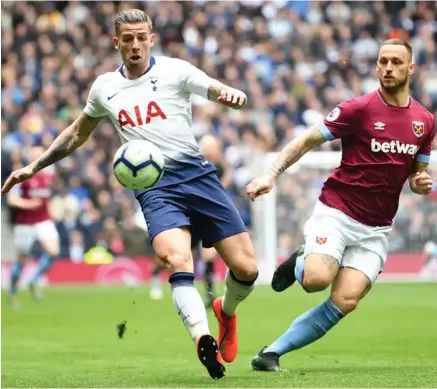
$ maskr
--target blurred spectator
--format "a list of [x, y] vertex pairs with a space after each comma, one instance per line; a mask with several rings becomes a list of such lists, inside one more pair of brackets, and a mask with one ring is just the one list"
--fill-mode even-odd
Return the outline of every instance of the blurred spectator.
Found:
[[[413, 46], [417, 72], [412, 81], [412, 96], [437, 115], [437, 7], [435, 2], [251, 1], [228, 2], [198, 1], [176, 2], [24, 2], [2, 1], [2, 10], [2, 180], [26, 158], [26, 147], [39, 140], [47, 147], [56, 135], [74, 119], [85, 105], [89, 86], [98, 75], [116, 69], [120, 63], [120, 56], [111, 44], [113, 16], [121, 10], [132, 7], [144, 8], [154, 20], [157, 38], [154, 54], [180, 57], [203, 69], [213, 77], [245, 91], [249, 98], [249, 106], [240, 112], [230, 112], [201, 98], [194, 97], [193, 131], [197, 138], [210, 132], [222, 138], [225, 156], [232, 172], [228, 187], [246, 223], [250, 225], [250, 206], [244, 195], [244, 187], [253, 176], [252, 163], [269, 151], [277, 151], [306, 127], [317, 122], [342, 100], [374, 90], [379, 85], [374, 71], [379, 42], [390, 37], [408, 38]], [[109, 122], [103, 122], [88, 143], [73, 155], [57, 164], [52, 208], [63, 242], [63, 254], [79, 261], [84, 251], [102, 242], [114, 253], [137, 253], [145, 250], [145, 235], [135, 222], [136, 200], [114, 180], [110, 162], [119, 142]], [[308, 170], [281, 179], [278, 188], [278, 219], [280, 252], [284, 253], [301, 242], [301, 224], [307, 218], [325, 177], [326, 171]], [[436, 196], [424, 199], [405, 190], [393, 231], [392, 250], [419, 249], [436, 231], [437, 215]], [[320, 150], [341, 150], [339, 141], [321, 145]]]

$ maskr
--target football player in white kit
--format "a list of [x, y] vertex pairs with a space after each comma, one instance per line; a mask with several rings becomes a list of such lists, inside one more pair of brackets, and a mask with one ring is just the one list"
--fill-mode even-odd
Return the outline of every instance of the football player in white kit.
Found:
[[[215, 174], [215, 166], [202, 157], [191, 130], [192, 115], [191, 108], [191, 94], [199, 95], [234, 109], [240, 109], [247, 103], [246, 95], [211, 78], [188, 62], [173, 58], [151, 56], [150, 51], [155, 41], [151, 20], [145, 12], [135, 9], [122, 11], [115, 19], [113, 44], [121, 55], [124, 64], [115, 71], [98, 76], [91, 88], [87, 104], [80, 116], [59, 135], [44, 155], [29, 165], [12, 173], [1, 190], [5, 194], [16, 184], [28, 179], [42, 169], [62, 159], [86, 142], [93, 130], [103, 117], [108, 117], [113, 123], [122, 142], [137, 139], [147, 139], [160, 148], [165, 157], [166, 167], [162, 180], [153, 188], [135, 193], [148, 224], [149, 235], [154, 250], [169, 270], [173, 301], [178, 313], [197, 348], [198, 357], [212, 378], [218, 379], [226, 375], [223, 361], [232, 362], [236, 357], [238, 346], [235, 311], [237, 307], [252, 291], [258, 274], [254, 250], [249, 235], [233, 202]], [[191, 233], [200, 237], [205, 247], [214, 247], [230, 268], [226, 277], [224, 295], [213, 302], [213, 309], [219, 323], [219, 338], [217, 342], [210, 332], [205, 307], [201, 297], [194, 285], [193, 260], [191, 252]]]

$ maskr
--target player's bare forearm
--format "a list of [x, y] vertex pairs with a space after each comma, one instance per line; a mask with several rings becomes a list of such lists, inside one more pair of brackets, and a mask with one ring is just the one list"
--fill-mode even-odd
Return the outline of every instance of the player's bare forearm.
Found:
[[54, 141], [51, 145], [40, 158], [32, 163], [32, 167], [35, 172], [37, 172], [55, 163], [69, 155], [75, 150], [85, 143], [93, 130], [100, 120], [99, 118], [92, 118], [82, 113], [79, 118], [63, 131], [61, 133]]
[[295, 163], [306, 153], [317, 146], [325, 142], [326, 140], [320, 130], [315, 125], [307, 130], [301, 135], [289, 142], [285, 148], [280, 153], [277, 159], [272, 166], [268, 174], [275, 180], [287, 169]]

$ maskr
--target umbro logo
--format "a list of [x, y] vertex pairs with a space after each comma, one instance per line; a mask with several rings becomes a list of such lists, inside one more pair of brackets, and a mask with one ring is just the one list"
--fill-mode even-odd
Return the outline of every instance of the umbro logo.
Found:
[[374, 123], [374, 129], [377, 130], [381, 131], [385, 129], [386, 124], [382, 122], [378, 122]]
[[110, 100], [118, 94], [120, 92], [117, 92], [111, 96], [108, 96], [107, 98], [108, 102]]

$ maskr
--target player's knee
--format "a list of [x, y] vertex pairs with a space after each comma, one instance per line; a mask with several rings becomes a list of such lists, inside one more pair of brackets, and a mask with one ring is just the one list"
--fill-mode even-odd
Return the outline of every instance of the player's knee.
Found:
[[338, 270], [338, 263], [336, 259], [332, 257], [319, 254], [309, 254], [305, 259], [305, 264], [302, 282], [304, 289], [310, 292], [316, 292], [325, 290], [332, 282]]
[[190, 255], [186, 255], [176, 252], [169, 252], [159, 256], [159, 258], [164, 265], [169, 269], [170, 273], [181, 272], [192, 272], [192, 263]]
[[355, 310], [359, 303], [360, 299], [358, 296], [348, 296], [344, 294], [337, 292], [333, 292], [331, 295], [331, 299], [334, 304], [342, 311], [344, 315], [350, 313]]
[[254, 255], [253, 257], [247, 256], [244, 258], [241, 259], [243, 260], [236, 262], [240, 265], [236, 266], [232, 266], [231, 270], [237, 279], [241, 281], [253, 281], [257, 278], [258, 272], [257, 264]]
[[252, 263], [248, 265], [247, 265], [242, 269], [237, 270], [239, 271], [233, 271], [237, 279], [241, 281], [254, 281], [257, 277], [258, 273], [258, 269], [257, 268], [256, 263]]
[[309, 268], [308, 270], [305, 266], [303, 281], [302, 279], [302, 285], [305, 290], [312, 292], [316, 292], [325, 290], [331, 283], [332, 279], [331, 274], [322, 268], [318, 269]]
[[41, 240], [41, 243], [43, 248], [46, 253], [53, 257], [58, 257], [60, 253], [60, 246], [58, 241], [48, 240]]

